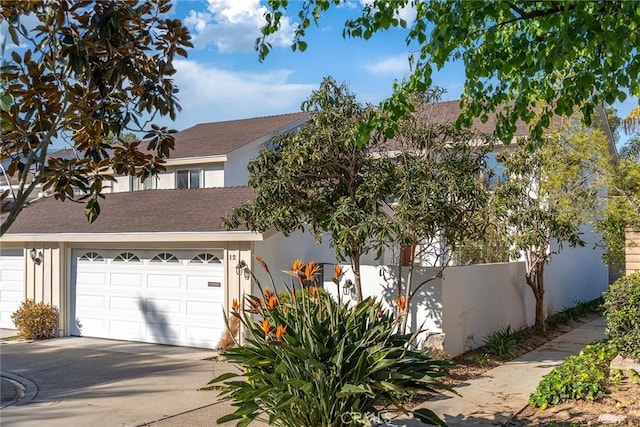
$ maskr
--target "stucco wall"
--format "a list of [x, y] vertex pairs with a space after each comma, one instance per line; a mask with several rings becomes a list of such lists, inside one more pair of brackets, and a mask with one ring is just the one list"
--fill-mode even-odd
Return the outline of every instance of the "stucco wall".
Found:
[[602, 248], [594, 248], [600, 237], [588, 227], [584, 227], [580, 230], [583, 232], [582, 239], [586, 242], [585, 246], [572, 248], [565, 245], [563, 249], [559, 254], [555, 254], [549, 264], [545, 267], [546, 311], [547, 317], [567, 307], [572, 307], [578, 302], [584, 302], [599, 298], [609, 285], [609, 271], [608, 266], [602, 262]]
[[503, 263], [448, 267], [444, 271], [442, 290], [443, 310], [443, 331], [445, 335], [445, 351], [453, 355], [481, 346], [484, 338], [493, 332], [509, 325], [515, 330], [532, 324], [535, 318], [535, 300], [524, 279], [525, 270], [522, 261], [512, 263]]
[[[330, 237], [326, 234], [319, 245], [312, 233], [297, 231], [286, 237], [281, 233], [274, 232], [263, 241], [254, 243], [253, 250], [254, 254], [262, 257], [269, 267], [273, 275], [276, 286], [282, 288], [283, 281], [289, 282], [289, 276], [281, 271], [290, 268], [293, 260], [300, 259], [305, 262], [313, 261], [327, 266], [330, 271], [326, 272], [325, 276], [330, 278], [333, 273], [333, 266], [339, 262], [335, 255], [334, 251], [329, 245]], [[383, 254], [382, 258], [376, 260], [374, 254], [366, 254], [361, 259], [362, 265], [382, 265], [393, 262], [389, 254]], [[270, 283], [268, 276], [263, 270], [259, 263], [253, 260], [253, 271], [262, 284]]]

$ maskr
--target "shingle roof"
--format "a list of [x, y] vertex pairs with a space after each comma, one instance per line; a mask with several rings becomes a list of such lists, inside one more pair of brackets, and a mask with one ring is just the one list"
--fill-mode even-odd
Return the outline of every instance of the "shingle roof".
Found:
[[223, 155], [252, 142], [266, 135], [278, 131], [288, 125], [309, 115], [307, 111], [287, 114], [229, 121], [199, 124], [175, 134], [175, 148], [171, 153], [170, 158], [178, 158]]
[[[458, 118], [461, 112], [460, 105], [461, 100], [455, 100], [430, 104], [426, 104], [418, 111], [428, 122], [437, 123], [455, 122]], [[483, 134], [491, 134], [495, 131], [496, 119], [495, 115], [489, 114], [487, 122], [483, 124], [479, 117], [473, 120], [472, 129]], [[514, 136], [525, 136], [529, 135], [528, 125], [519, 119], [516, 123], [516, 130]]]
[[129, 233], [152, 232], [207, 232], [224, 231], [221, 227], [221, 218], [230, 212], [233, 206], [252, 199], [254, 192], [250, 187], [225, 187], [219, 188], [165, 190], [150, 190], [107, 194], [105, 199], [100, 201], [101, 212], [97, 220], [92, 224], [88, 223], [84, 213], [84, 203], [64, 202], [50, 198], [38, 201], [24, 208], [7, 234], [62, 233]]

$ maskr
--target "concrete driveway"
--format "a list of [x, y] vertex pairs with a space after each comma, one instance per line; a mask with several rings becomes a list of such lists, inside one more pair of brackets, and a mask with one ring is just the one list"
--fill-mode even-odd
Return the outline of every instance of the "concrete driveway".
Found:
[[198, 391], [213, 377], [238, 369], [226, 363], [204, 360], [214, 355], [213, 351], [187, 348], [85, 338], [60, 338], [41, 342], [4, 342], [0, 344], [0, 367], [3, 376], [24, 385], [26, 394], [21, 400], [0, 410], [0, 425], [5, 426], [124, 426], [138, 426], [152, 424], [160, 420], [206, 407], [211, 415], [210, 425], [214, 425], [217, 417], [233, 411], [228, 403], [217, 403], [217, 393]]

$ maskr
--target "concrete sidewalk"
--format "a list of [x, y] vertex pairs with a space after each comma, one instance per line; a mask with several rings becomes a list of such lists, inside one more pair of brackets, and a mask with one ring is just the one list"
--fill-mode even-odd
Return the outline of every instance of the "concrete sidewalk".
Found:
[[604, 330], [607, 323], [603, 317], [590, 321], [519, 358], [489, 371], [477, 378], [472, 379], [456, 388], [460, 396], [440, 396], [421, 405], [435, 412], [452, 427], [476, 425], [489, 426], [496, 425], [503, 426], [517, 413], [527, 405], [529, 395], [534, 391], [542, 377], [563, 361], [569, 355], [578, 353], [584, 346], [594, 341], [606, 338]]

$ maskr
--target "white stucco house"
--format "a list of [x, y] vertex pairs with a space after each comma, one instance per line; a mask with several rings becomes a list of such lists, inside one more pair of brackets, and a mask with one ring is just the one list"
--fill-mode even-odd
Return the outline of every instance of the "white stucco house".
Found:
[[[101, 203], [101, 215], [92, 225], [86, 222], [83, 204], [45, 198], [26, 207], [0, 242], [0, 327], [12, 329], [11, 315], [26, 298], [53, 304], [60, 312], [59, 335], [76, 335], [208, 348], [214, 348], [225, 328], [223, 314], [231, 305], [231, 301], [253, 291], [248, 269], [263, 277], [253, 255], [261, 255], [274, 272], [284, 269], [296, 258], [328, 265], [337, 262], [327, 241], [318, 246], [312, 235], [299, 233], [286, 237], [277, 232], [257, 233], [244, 230], [225, 231], [220, 221], [235, 205], [253, 198], [253, 191], [248, 186], [248, 163], [277, 133], [294, 131], [309, 121], [309, 114], [305, 112], [197, 125], [175, 134], [175, 148], [166, 164], [166, 171], [143, 182], [128, 176], [119, 177]], [[459, 113], [458, 100], [434, 105], [431, 116], [441, 120], [454, 120]], [[593, 251], [588, 261], [581, 252], [579, 262], [597, 269], [598, 274], [587, 273], [598, 281], [607, 267], [600, 264], [599, 253]], [[393, 262], [390, 254], [377, 261], [371, 255], [362, 260], [363, 265], [385, 265]], [[477, 123], [478, 131], [491, 132], [492, 123]], [[526, 127], [520, 126], [515, 136], [526, 136]]]

